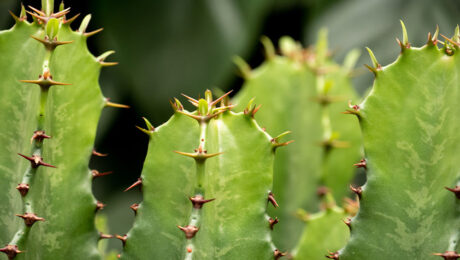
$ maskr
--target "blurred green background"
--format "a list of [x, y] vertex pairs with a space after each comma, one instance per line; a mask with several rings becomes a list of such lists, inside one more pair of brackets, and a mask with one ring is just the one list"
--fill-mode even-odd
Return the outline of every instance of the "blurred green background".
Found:
[[[433, 32], [438, 24], [442, 34], [451, 35], [460, 15], [460, 1], [450, 0], [225, 0], [133, 0], [129, 1], [113, 0], [66, 0], [65, 4], [72, 8], [71, 15], [82, 14], [72, 26], [76, 29], [83, 16], [89, 13], [94, 15], [88, 30], [104, 27], [103, 32], [89, 39], [89, 48], [96, 56], [107, 50], [117, 50], [109, 61], [119, 61], [120, 65], [103, 70], [100, 81], [103, 93], [115, 102], [131, 105], [131, 109], [105, 109], [99, 127], [96, 147], [99, 152], [109, 153], [108, 157], [92, 159], [91, 168], [103, 171], [113, 170], [114, 174], [95, 180], [94, 191], [96, 198], [108, 205], [102, 212], [108, 215], [111, 233], [124, 234], [130, 229], [134, 216], [129, 208], [131, 204], [142, 200], [140, 192], [136, 190], [123, 193], [124, 189], [136, 180], [140, 173], [147, 146], [148, 138], [134, 127], [142, 124], [141, 116], [147, 117], [156, 126], [167, 120], [172, 113], [168, 100], [183, 93], [192, 96], [198, 96], [206, 89], [238, 90], [242, 83], [232, 62], [232, 57], [237, 54], [247, 60], [252, 67], [258, 66], [264, 60], [260, 37], [265, 34], [276, 43], [280, 36], [289, 35], [305, 45], [313, 43], [320, 27], [329, 28], [330, 46], [337, 61], [341, 62], [346, 52], [353, 48], [363, 49], [366, 45], [373, 50], [382, 66], [392, 62], [400, 52], [395, 37], [402, 38], [399, 20], [404, 20], [409, 33], [409, 39], [413, 46], [422, 46], [426, 41], [428, 31]], [[372, 83], [372, 74], [364, 70], [362, 64], [370, 62], [367, 55], [363, 55], [359, 61], [354, 84], [360, 93], [364, 93]], [[13, 25], [13, 20], [8, 14], [8, 10], [19, 13], [20, 2], [13, 0], [0, 0], [0, 23], [5, 30]], [[40, 1], [24, 0], [23, 4], [40, 7]], [[120, 241], [110, 240], [111, 248], [121, 248]]]

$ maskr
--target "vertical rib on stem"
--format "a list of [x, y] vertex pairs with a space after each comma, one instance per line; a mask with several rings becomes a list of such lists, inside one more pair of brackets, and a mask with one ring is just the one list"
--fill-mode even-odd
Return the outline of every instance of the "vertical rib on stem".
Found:
[[[48, 81], [53, 79], [50, 72], [49, 64], [54, 51], [54, 49], [50, 49], [45, 46], [46, 52], [43, 64], [43, 71], [39, 81], [34, 82], [40, 86], [40, 99], [37, 117], [37, 126], [32, 139], [31, 150], [32, 158], [41, 162], [39, 163], [31, 161], [31, 165], [28, 166], [23, 176], [22, 180], [17, 189], [21, 194], [24, 215], [16, 215], [24, 219], [24, 225], [15, 234], [13, 238], [8, 245], [19, 247], [27, 238], [33, 224], [38, 220], [44, 221], [44, 219], [36, 216], [33, 207], [33, 202], [30, 193], [28, 193], [29, 188], [33, 186], [34, 180], [40, 165], [46, 165], [42, 161], [43, 142], [45, 138], [41, 138], [35, 133], [39, 132], [43, 134], [40, 136], [45, 136], [44, 128], [44, 124], [46, 112], [46, 107], [50, 85], [42, 84], [41, 80]], [[53, 11], [53, 0], [42, 0], [47, 3], [43, 5], [48, 16], [51, 15]], [[9, 259], [14, 259], [15, 255], [12, 256], [8, 255]]]

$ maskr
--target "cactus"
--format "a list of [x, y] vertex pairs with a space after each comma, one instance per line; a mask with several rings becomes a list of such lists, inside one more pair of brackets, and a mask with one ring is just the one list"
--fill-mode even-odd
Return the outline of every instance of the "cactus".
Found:
[[[83, 256], [88, 259], [99, 259], [97, 244], [99, 236], [94, 223], [95, 211], [104, 205], [95, 200], [91, 192], [91, 179], [100, 175], [97, 171], [91, 172], [88, 168], [89, 159], [92, 153], [97, 125], [102, 108], [106, 105], [113, 105], [102, 96], [98, 83], [98, 78], [101, 67], [114, 64], [104, 62], [107, 53], [95, 59], [87, 50], [86, 39], [97, 32], [85, 32], [91, 16], [85, 18], [77, 32], [71, 31], [70, 24], [75, 18], [67, 19], [65, 15], [70, 12], [61, 3], [59, 12], [53, 12], [53, 0], [42, 1], [42, 11], [34, 8], [27, 12], [23, 6], [19, 17], [12, 14], [16, 22], [12, 29], [0, 32], [0, 62], [2, 68], [0, 72], [0, 120], [2, 124], [2, 131], [0, 137], [0, 187], [1, 191], [0, 196], [0, 243], [6, 245], [0, 249], [1, 254], [0, 259], [43, 259], [79, 259]], [[27, 13], [33, 16], [34, 22], [27, 22]]]
[[326, 251], [333, 253], [344, 246], [349, 237], [348, 225], [350, 218], [355, 215], [358, 209], [357, 201], [347, 198], [345, 200], [346, 207], [343, 209], [337, 206], [332, 196], [328, 190], [320, 186], [319, 191], [322, 198], [321, 206], [323, 209], [322, 211], [314, 214], [303, 214], [301, 217], [306, 223], [305, 227], [298, 244], [292, 254], [294, 259], [304, 260], [311, 259], [322, 259], [324, 256]]
[[[429, 34], [427, 44], [420, 48], [411, 47], [403, 24], [403, 40], [399, 41], [401, 53], [395, 62], [383, 68], [369, 49], [373, 65], [369, 67], [375, 75], [373, 88], [363, 103], [350, 109], [349, 112], [358, 116], [363, 133], [368, 180], [364, 187], [360, 188], [361, 206], [359, 213], [351, 222], [351, 238], [346, 247], [335, 255], [334, 259], [348, 260], [373, 259], [445, 259], [452, 260], [459, 259], [460, 207], [458, 182], [460, 178], [458, 154], [460, 150], [458, 130], [460, 126], [458, 101], [460, 97], [458, 78], [460, 73], [459, 42], [459, 31], [458, 26], [452, 39], [445, 37], [444, 43], [437, 39], [438, 29], [434, 35]], [[439, 48], [437, 43], [442, 43], [443, 47]]]
[[246, 81], [242, 89], [234, 99], [240, 109], [254, 96], [256, 103], [266, 108], [258, 114], [257, 118], [262, 127], [266, 127], [269, 134], [278, 134], [285, 129], [292, 130], [292, 137], [295, 141], [289, 148], [278, 153], [275, 162], [274, 192], [280, 204], [282, 212], [279, 216], [282, 220], [274, 234], [275, 244], [281, 248], [292, 249], [302, 231], [303, 223], [294, 217], [298, 207], [311, 211], [317, 211], [319, 203], [315, 194], [319, 184], [329, 187], [338, 202], [349, 193], [348, 186], [354, 174], [354, 167], [350, 164], [359, 159], [360, 135], [358, 123], [349, 121], [346, 115], [341, 114], [344, 105], [350, 99], [356, 99], [356, 95], [350, 83], [350, 71], [358, 54], [352, 51], [341, 68], [327, 57], [327, 47], [326, 32], [322, 30], [315, 51], [304, 50], [290, 38], [285, 37], [280, 39], [280, 45], [283, 56], [275, 55], [273, 46], [267, 38], [263, 38], [268, 60], [253, 72], [241, 59], [236, 60]]
[[[155, 129], [147, 120], [147, 129], [143, 129], [151, 138], [141, 178], [131, 188], [141, 183], [144, 198], [143, 203], [131, 206], [137, 216], [132, 230], [126, 236], [118, 236], [123, 242], [125, 248], [120, 259], [268, 259], [279, 258], [283, 253], [275, 248], [271, 242], [270, 228], [278, 221], [275, 216], [269, 217], [265, 212], [270, 200], [276, 206], [276, 202], [271, 193], [272, 186], [274, 153], [275, 149], [287, 143], [279, 143], [279, 138], [272, 138], [260, 128], [252, 117], [254, 111], [245, 114], [231, 112], [225, 95], [213, 101], [211, 91], [206, 91], [204, 99], [196, 100], [188, 97], [189, 101], [198, 108], [196, 112], [187, 112], [177, 98], [172, 104], [175, 112], [169, 121]], [[222, 100], [222, 106], [217, 106]]]

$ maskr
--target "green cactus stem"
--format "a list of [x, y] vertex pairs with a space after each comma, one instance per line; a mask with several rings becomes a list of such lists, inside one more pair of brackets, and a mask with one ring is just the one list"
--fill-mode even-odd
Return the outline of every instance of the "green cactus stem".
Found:
[[[96, 201], [91, 192], [92, 175], [88, 168], [89, 159], [92, 152], [98, 120], [103, 107], [110, 104], [104, 99], [98, 85], [98, 78], [100, 70], [105, 64], [91, 55], [86, 46], [86, 38], [92, 35], [85, 32], [89, 19], [85, 19], [86, 25], [77, 32], [71, 31], [70, 24], [74, 19], [65, 18], [70, 10], [64, 8], [62, 3], [59, 13], [53, 11], [53, 0], [45, 0], [42, 11], [34, 8], [27, 12], [23, 6], [19, 16], [12, 14], [16, 22], [12, 29], [0, 32], [0, 62], [2, 69], [0, 73], [0, 121], [3, 122], [0, 138], [0, 191], [0, 231], [0, 243], [6, 244], [0, 251], [0, 259], [60, 259], [79, 259], [83, 256], [88, 259], [100, 259], [97, 249], [99, 234], [94, 225], [95, 211], [103, 205]], [[33, 23], [27, 22], [27, 13], [33, 17]]]
[[172, 104], [175, 112], [169, 121], [154, 129], [147, 120], [147, 129], [143, 130], [150, 135], [150, 142], [141, 178], [144, 201], [131, 207], [137, 213], [133, 229], [124, 237], [120, 236], [125, 246], [121, 259], [271, 259], [285, 254], [275, 248], [271, 242], [271, 232], [276, 216], [269, 217], [266, 213], [266, 208], [273, 206], [268, 202], [274, 200], [271, 194], [273, 174], [274, 150], [281, 145], [261, 129], [250, 114], [231, 112], [226, 95], [214, 101], [210, 91], [206, 91], [205, 98], [198, 100], [186, 97], [198, 109], [193, 112], [187, 112], [176, 98]]
[[358, 208], [354, 200], [348, 200], [347, 207], [343, 209], [337, 206], [331, 194], [326, 188], [326, 194], [321, 194], [322, 200], [321, 212], [310, 214], [303, 213], [300, 217], [305, 221], [306, 225], [297, 246], [293, 251], [293, 258], [298, 260], [319, 259], [324, 258], [325, 252], [333, 253], [344, 246], [349, 237], [349, 226], [348, 228], [350, 218], [357, 212]]
[[292, 131], [292, 137], [295, 141], [290, 147], [279, 152], [276, 157], [275, 162], [274, 192], [280, 205], [278, 216], [282, 219], [274, 234], [275, 244], [281, 248], [293, 249], [303, 229], [304, 223], [294, 216], [298, 208], [313, 212], [317, 211], [320, 205], [315, 192], [320, 185], [329, 187], [336, 200], [340, 201], [350, 193], [348, 187], [356, 169], [350, 164], [360, 158], [360, 134], [358, 122], [350, 122], [348, 117], [342, 114], [344, 105], [351, 99], [356, 100], [357, 95], [350, 84], [350, 74], [358, 54], [352, 51], [342, 67], [330, 60], [327, 48], [326, 32], [321, 31], [315, 50], [304, 49], [291, 38], [283, 37], [279, 42], [282, 56], [275, 55], [272, 43], [265, 37], [263, 41], [267, 54], [267, 61], [252, 71], [241, 59], [237, 60], [245, 80], [242, 90], [236, 95], [233, 101], [241, 111], [249, 100], [255, 97], [254, 102], [265, 108], [256, 117], [261, 126], [267, 129], [268, 133], [277, 135], [286, 128]]
[[460, 150], [460, 136], [458, 132], [460, 125], [458, 100], [460, 99], [459, 85], [460, 65], [458, 27], [453, 39], [445, 38], [444, 43], [437, 39], [438, 32], [429, 35], [427, 44], [420, 48], [411, 47], [403, 24], [403, 40], [400, 44], [401, 53], [395, 62], [385, 67], [381, 66], [370, 50], [373, 63], [372, 70], [376, 75], [373, 87], [364, 102], [350, 109], [351, 113], [358, 115], [363, 133], [368, 177], [367, 183], [361, 188], [361, 197], [359, 214], [351, 221], [351, 238], [346, 247], [337, 253], [337, 259], [343, 260], [378, 259], [459, 259], [460, 207], [458, 182], [460, 178], [458, 154]]

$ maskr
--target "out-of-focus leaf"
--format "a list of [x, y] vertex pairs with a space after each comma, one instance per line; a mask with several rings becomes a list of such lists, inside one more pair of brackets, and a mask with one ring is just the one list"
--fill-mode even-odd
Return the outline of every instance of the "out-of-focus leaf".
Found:
[[[427, 31], [435, 32], [436, 24], [440, 26], [442, 32], [451, 32], [459, 21], [460, 5], [458, 1], [452, 0], [440, 0], [435, 2], [428, 0], [388, 0], [384, 1], [378, 0], [346, 0], [330, 6], [325, 12], [305, 28], [306, 41], [311, 42], [315, 39], [316, 33], [321, 27], [328, 27], [330, 34], [330, 47], [335, 50], [339, 60], [343, 58], [347, 51], [357, 48], [371, 47], [381, 64], [387, 64], [396, 58], [400, 50], [395, 40], [396, 36], [402, 40], [402, 33], [399, 19], [403, 20], [409, 32], [409, 41], [414, 46], [422, 46], [427, 40]], [[359, 77], [355, 82], [360, 92], [362, 92], [371, 85], [373, 76], [371, 72]], [[370, 64], [370, 59], [364, 54], [359, 60], [357, 64]]]

